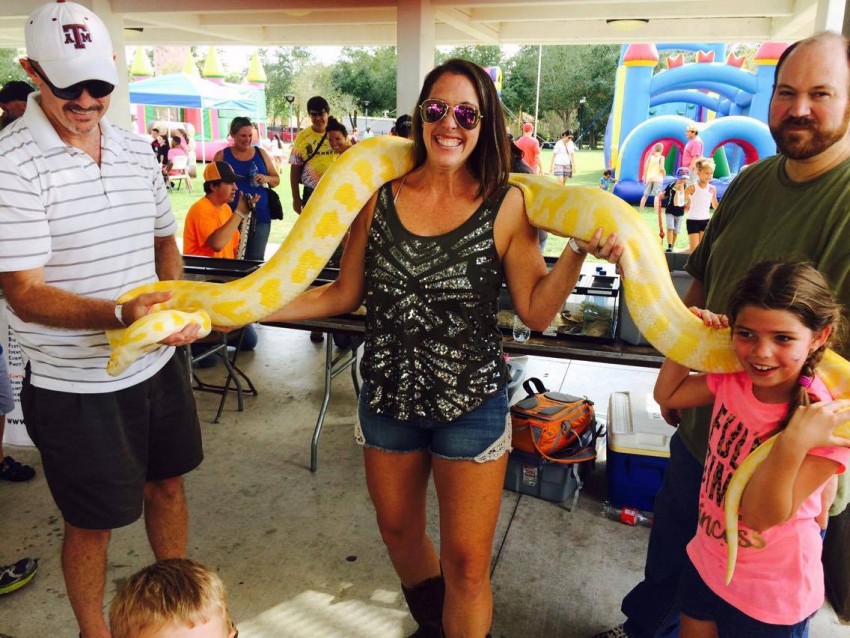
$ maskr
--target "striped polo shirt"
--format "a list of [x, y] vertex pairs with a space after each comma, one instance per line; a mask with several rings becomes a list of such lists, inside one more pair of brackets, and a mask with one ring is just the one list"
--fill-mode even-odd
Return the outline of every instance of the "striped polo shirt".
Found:
[[[157, 280], [153, 238], [173, 235], [177, 228], [160, 170], [149, 143], [140, 137], [118, 129], [101, 119], [101, 166], [84, 152], [62, 141], [40, 107], [37, 93], [32, 93], [24, 116], [7, 126], [0, 138], [0, 273], [43, 268], [45, 283], [77, 295], [112, 300], [134, 287]], [[32, 385], [61, 392], [90, 393], [110, 392], [133, 386], [157, 373], [173, 355], [173, 347], [161, 347], [143, 356], [116, 379], [107, 375], [105, 366], [111, 351], [104, 331], [60, 329], [20, 320], [6, 302], [7, 317], [31, 366]]]

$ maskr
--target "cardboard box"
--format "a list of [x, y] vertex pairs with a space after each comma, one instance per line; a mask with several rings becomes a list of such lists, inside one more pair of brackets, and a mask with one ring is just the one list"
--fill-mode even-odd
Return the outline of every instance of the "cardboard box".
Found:
[[669, 443], [676, 429], [664, 422], [658, 405], [649, 393], [613, 392], [609, 400], [606, 476], [607, 476], [609, 501], [617, 507], [629, 507], [649, 511], [653, 511], [655, 495], [661, 486], [664, 472], [669, 462]]

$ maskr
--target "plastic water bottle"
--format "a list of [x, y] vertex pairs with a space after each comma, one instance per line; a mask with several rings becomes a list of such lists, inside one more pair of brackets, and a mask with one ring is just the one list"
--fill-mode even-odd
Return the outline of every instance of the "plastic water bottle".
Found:
[[514, 315], [513, 324], [513, 330], [512, 335], [515, 342], [525, 342], [531, 337], [531, 329], [525, 325], [517, 315]]
[[602, 515], [606, 518], [620, 522], [627, 525], [634, 526], [640, 525], [647, 527], [651, 527], [653, 522], [653, 513], [626, 507], [619, 508], [606, 501], [603, 504]]
[[248, 168], [248, 178], [252, 185], [255, 183], [255, 178], [258, 173], [258, 169], [255, 162], [251, 162]]

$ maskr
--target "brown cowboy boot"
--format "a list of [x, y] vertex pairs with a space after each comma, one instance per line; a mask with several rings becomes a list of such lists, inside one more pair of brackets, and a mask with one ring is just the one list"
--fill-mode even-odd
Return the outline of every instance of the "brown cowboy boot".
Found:
[[413, 618], [418, 623], [419, 627], [409, 638], [442, 638], [442, 629], [441, 625], [445, 592], [445, 584], [443, 576], [438, 576], [429, 579], [409, 589], [402, 585], [402, 590]]

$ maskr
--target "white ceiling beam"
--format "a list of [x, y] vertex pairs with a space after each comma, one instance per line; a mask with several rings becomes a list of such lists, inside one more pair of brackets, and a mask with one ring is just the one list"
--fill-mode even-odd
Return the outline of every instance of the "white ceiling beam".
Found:
[[499, 33], [497, 29], [477, 21], [472, 20], [468, 14], [456, 8], [447, 8], [435, 11], [435, 16], [438, 23], [442, 22], [465, 34], [476, 41], [477, 44], [492, 45], [499, 45]]
[[[354, 9], [377, 9], [390, 7], [395, 8], [399, 0], [353, 0], [349, 2], [340, 2], [340, 0], [287, 0], [283, 2], [279, 0], [181, 0], [177, 3], [172, 0], [144, 0], [144, 8], [146, 12], [186, 12], [207, 13], [216, 12], [235, 13], [253, 11], [281, 11], [295, 17], [328, 10], [337, 11], [344, 7]], [[117, 13], [137, 13], [140, 7], [139, 0], [110, 0], [113, 11]], [[0, 0], [0, 7], [7, 2], [14, 4], [13, 0]]]
[[807, 0], [798, 0], [796, 11], [792, 15], [773, 19], [772, 32], [776, 40], [782, 40], [793, 41], [807, 37], [813, 34], [815, 29], [815, 22], [817, 11], [817, 4], [816, 0], [811, 1]]
[[794, 13], [796, 0], [700, 0], [692, 2], [683, 2], [670, 5], [655, 3], [628, 3], [621, 0], [615, 2], [598, 1], [594, 3], [572, 6], [562, 3], [553, 7], [545, 7], [538, 4], [521, 10], [489, 7], [471, 10], [468, 17], [475, 22], [505, 22], [518, 23], [536, 21], [605, 19], [642, 18], [650, 19], [665, 18], [733, 18], [789, 16]]
[[137, 22], [142, 28], [147, 28], [147, 25], [184, 33], [184, 38], [193, 35], [212, 41], [219, 45], [240, 43], [251, 39], [257, 30], [249, 27], [229, 28], [214, 28], [200, 24], [199, 16], [194, 15], [135, 14], [134, 19], [134, 26]]
[[771, 39], [772, 20], [767, 17], [735, 20], [715, 19], [685, 20], [655, 20], [638, 30], [624, 33], [616, 31], [603, 21], [583, 23], [580, 30], [575, 29], [572, 22], [553, 22], [544, 32], [530, 24], [515, 24], [502, 26], [501, 39], [503, 44], [563, 44], [660, 42], [671, 40], [686, 42], [725, 41], [762, 41]]

